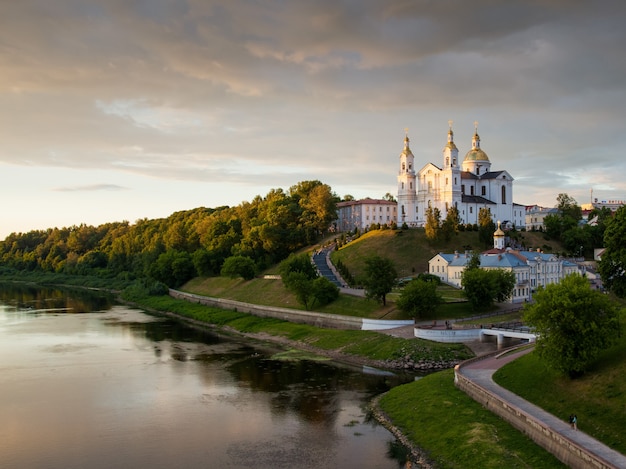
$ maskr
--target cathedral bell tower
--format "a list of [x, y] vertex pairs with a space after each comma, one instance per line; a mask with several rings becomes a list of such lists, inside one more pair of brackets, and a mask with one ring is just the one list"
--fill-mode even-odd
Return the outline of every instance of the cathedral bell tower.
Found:
[[452, 206], [456, 206], [458, 210], [462, 195], [461, 190], [461, 181], [460, 168], [458, 154], [458, 149], [454, 142], [454, 135], [452, 127], [453, 121], [448, 121], [449, 127], [447, 143], [443, 149], [443, 166], [441, 183], [442, 185], [442, 199], [446, 202], [446, 206], [442, 208], [442, 218], [447, 217], [447, 210]]
[[400, 166], [397, 179], [398, 183], [397, 198], [398, 203], [397, 214], [397, 224], [400, 226], [405, 223], [410, 226], [415, 225], [416, 219], [416, 201], [417, 197], [416, 176], [414, 164], [414, 156], [410, 150], [408, 133], [408, 129], [405, 129], [404, 149], [400, 154], [399, 159]]

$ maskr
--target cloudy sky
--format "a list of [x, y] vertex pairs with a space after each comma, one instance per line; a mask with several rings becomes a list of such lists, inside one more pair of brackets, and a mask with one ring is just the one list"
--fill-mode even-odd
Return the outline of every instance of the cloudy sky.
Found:
[[388, 192], [396, 195], [398, 163], [406, 127], [418, 168], [430, 161], [440, 166], [450, 119], [461, 156], [469, 150], [475, 122], [493, 170], [506, 169], [515, 179], [514, 202], [555, 206], [557, 194], [565, 192], [582, 204], [594, 198], [626, 200], [626, 1], [512, 0], [325, 0], [319, 1], [271, 0], [0, 0], [0, 240], [10, 233], [55, 227], [165, 217], [178, 210], [238, 204], [276, 188], [286, 189], [300, 181], [319, 178], [341, 196], [380, 198]]

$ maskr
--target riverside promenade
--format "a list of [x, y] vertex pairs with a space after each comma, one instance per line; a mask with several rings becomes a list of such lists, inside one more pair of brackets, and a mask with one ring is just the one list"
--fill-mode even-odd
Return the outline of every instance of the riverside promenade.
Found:
[[[505, 403], [512, 409], [517, 409], [534, 420], [541, 426], [558, 435], [564, 442], [589, 454], [596, 461], [590, 462], [580, 460], [567, 463], [574, 468], [583, 468], [626, 469], [626, 456], [612, 449], [580, 430], [573, 430], [565, 418], [558, 418], [499, 385], [493, 381], [493, 374], [501, 367], [527, 353], [531, 352], [533, 348], [525, 348], [516, 352], [512, 351], [508, 352], [494, 353], [493, 345], [476, 343], [465, 344], [476, 353], [478, 357], [459, 367], [457, 371], [474, 384], [492, 394]], [[403, 326], [397, 328], [380, 331], [389, 335], [408, 339], [414, 338], [413, 331], [414, 326]], [[559, 457], [556, 444], [547, 450]]]
[[[544, 427], [559, 435], [568, 446], [581, 448], [594, 457], [596, 461], [569, 461], [570, 467], [591, 468], [608, 468], [622, 469], [626, 468], [626, 456], [612, 449], [581, 431], [572, 429], [569, 424], [564, 418], [559, 418], [549, 413], [500, 386], [493, 381], [493, 375], [496, 370], [513, 360], [533, 350], [527, 348], [515, 353], [491, 355], [483, 359], [475, 360], [468, 364], [459, 368], [458, 372], [477, 385], [491, 393], [507, 403], [510, 407], [518, 409], [535, 420]], [[545, 448], [560, 458], [558, 452]]]

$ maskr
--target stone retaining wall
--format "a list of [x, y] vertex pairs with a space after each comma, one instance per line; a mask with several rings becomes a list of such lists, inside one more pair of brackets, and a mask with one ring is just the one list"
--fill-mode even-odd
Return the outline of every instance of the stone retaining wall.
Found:
[[601, 469], [616, 469], [613, 465], [594, 454], [590, 453], [584, 448], [554, 430], [517, 407], [503, 400], [488, 390], [478, 385], [462, 374], [462, 366], [494, 354], [483, 356], [469, 360], [455, 367], [455, 385], [487, 409], [499, 416], [544, 448], [570, 467], [576, 469], [596, 468]]
[[170, 289], [169, 295], [175, 298], [228, 310], [244, 312], [261, 317], [269, 317], [297, 323], [309, 324], [315, 326], [328, 328], [361, 330], [363, 321], [362, 318], [356, 317], [335, 315], [315, 312], [304, 311], [285, 308], [258, 305], [225, 299], [202, 296]]

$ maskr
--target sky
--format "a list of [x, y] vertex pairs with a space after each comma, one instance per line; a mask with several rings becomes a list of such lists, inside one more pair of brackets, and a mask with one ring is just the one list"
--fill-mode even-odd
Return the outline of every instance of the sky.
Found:
[[400, 154], [407, 131], [417, 170], [429, 162], [440, 165], [450, 120], [461, 158], [470, 148], [475, 125], [494, 170], [506, 170], [514, 177], [513, 201], [520, 204], [554, 207], [559, 193], [566, 193], [582, 205], [592, 200], [626, 200], [626, 3], [621, 0], [448, 0], [227, 0], [0, 0], [0, 240], [10, 234], [57, 227], [168, 217], [173, 212], [201, 207], [235, 206], [279, 188], [286, 190], [303, 180], [321, 180], [339, 196], [382, 198], [387, 192], [396, 196]]

